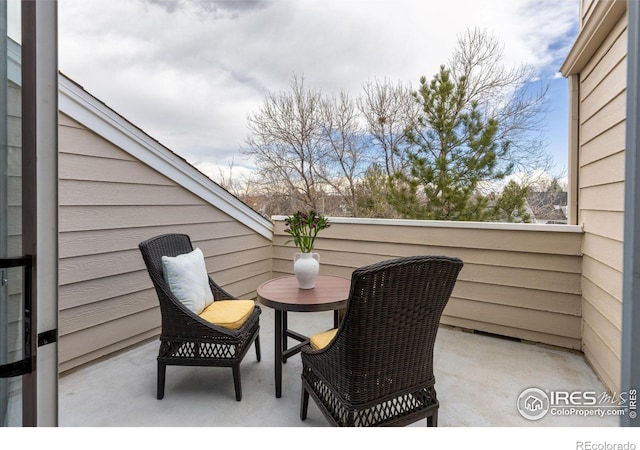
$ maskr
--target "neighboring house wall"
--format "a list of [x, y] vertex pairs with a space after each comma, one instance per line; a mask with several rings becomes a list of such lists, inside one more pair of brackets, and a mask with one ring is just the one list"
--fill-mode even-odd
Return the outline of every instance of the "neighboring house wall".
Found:
[[160, 315], [157, 298], [137, 247], [140, 241], [162, 233], [177, 232], [189, 234], [195, 246], [203, 249], [208, 270], [214, 279], [232, 294], [243, 298], [254, 298], [256, 286], [271, 277], [271, 241], [110, 142], [64, 114], [60, 114], [59, 139], [59, 231], [59, 276], [60, 280], [59, 311], [60, 371], [64, 371], [158, 335], [160, 330]]
[[627, 27], [626, 2], [582, 1], [582, 31], [562, 69], [563, 74], [570, 77], [573, 87], [571, 95], [573, 115], [572, 119], [576, 124], [573, 130], [578, 171], [573, 187], [578, 193], [578, 208], [577, 223], [584, 227], [582, 288], [583, 296], [583, 353], [598, 375], [611, 391], [620, 391], [621, 345], [624, 196]]
[[[21, 88], [10, 80], [7, 85], [7, 148], [6, 171], [6, 193], [1, 193], [5, 196], [6, 206], [6, 217], [0, 219], [7, 221], [1, 225], [6, 226], [7, 240], [4, 244], [7, 256], [19, 256], [23, 254], [22, 247], [22, 162], [21, 119]], [[22, 268], [5, 269], [11, 275], [3, 277], [9, 280], [6, 287], [0, 284], [2, 301], [7, 299], [3, 297], [8, 294], [8, 300], [4, 305], [0, 305], [0, 325], [6, 321], [7, 327], [8, 344], [0, 350], [7, 361], [15, 361], [23, 358], [15, 356], [22, 353], [23, 339], [21, 334], [22, 326], [23, 272]]]
[[[360, 219], [333, 219], [331, 227], [321, 232], [317, 240], [316, 251], [321, 254], [321, 274], [349, 276], [355, 268], [390, 258], [421, 254], [435, 254], [461, 257], [465, 264], [442, 319], [445, 324], [574, 349], [581, 349], [581, 249], [582, 233], [579, 227], [558, 225], [512, 224]], [[276, 217], [274, 231], [273, 276], [293, 274], [293, 254], [297, 251], [293, 244], [285, 244], [291, 237], [284, 232], [284, 217]]]

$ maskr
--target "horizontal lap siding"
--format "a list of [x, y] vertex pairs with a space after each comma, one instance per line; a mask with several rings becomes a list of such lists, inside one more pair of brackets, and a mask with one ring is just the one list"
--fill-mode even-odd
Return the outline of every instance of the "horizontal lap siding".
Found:
[[626, 85], [627, 20], [625, 14], [605, 39], [580, 74], [580, 83], [579, 218], [585, 233], [583, 244], [583, 275], [581, 283], [583, 295], [583, 341], [582, 348], [586, 357], [604, 383], [613, 391], [619, 391], [621, 358], [622, 271], [623, 251], [624, 195]]
[[[6, 256], [13, 257], [23, 255], [22, 242], [22, 169], [21, 114], [21, 89], [13, 83], [9, 81], [7, 92], [7, 160], [6, 173], [0, 176], [6, 176], [7, 192], [0, 195], [6, 195], [7, 209], [6, 224], [7, 228], [6, 245]], [[23, 292], [24, 268], [3, 269], [3, 275], [8, 280], [6, 288], [1, 287], [6, 295], [6, 305], [0, 305], [0, 320], [6, 324], [7, 328], [6, 342], [0, 343], [6, 351], [6, 361], [15, 361], [22, 359], [23, 343], [22, 331], [24, 326], [22, 316], [24, 296]], [[9, 381], [9, 389], [14, 391], [20, 382]]]
[[203, 250], [208, 271], [214, 279], [233, 295], [254, 299], [256, 287], [271, 276], [271, 242], [122, 150], [96, 135], [61, 113], [59, 136], [60, 157], [59, 210], [59, 296], [60, 370], [65, 371], [156, 336], [160, 333], [160, 314], [156, 295], [137, 246], [139, 242], [155, 235], [172, 232], [187, 233], [195, 246]]
[[582, 27], [587, 22], [592, 12], [597, 0], [580, 0], [580, 10], [581, 16], [580, 18]]
[[[321, 255], [321, 274], [349, 276], [355, 268], [390, 258], [421, 254], [434, 254], [460, 257], [465, 263], [449, 303], [444, 313], [441, 323], [575, 349], [579, 349], [581, 344], [581, 232], [532, 231], [534, 227], [523, 226], [515, 230], [474, 227], [464, 228], [421, 226], [381, 225], [342, 219], [320, 234], [315, 250]], [[285, 244], [289, 237], [284, 231], [284, 222], [276, 221], [274, 231], [274, 253], [273, 268], [274, 276], [292, 274], [292, 257], [296, 250], [291, 244]]]

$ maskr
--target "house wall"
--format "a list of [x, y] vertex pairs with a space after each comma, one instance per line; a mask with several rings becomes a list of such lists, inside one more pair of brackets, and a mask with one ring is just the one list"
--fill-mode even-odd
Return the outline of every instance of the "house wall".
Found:
[[[331, 219], [332, 227], [322, 231], [317, 240], [316, 251], [321, 254], [321, 274], [336, 275], [349, 277], [355, 268], [390, 258], [421, 254], [436, 254], [460, 257], [465, 263], [449, 303], [444, 312], [441, 323], [450, 325], [574, 349], [581, 348], [581, 246], [582, 234], [579, 227], [556, 225], [468, 223], [462, 222], [408, 221], [364, 219]], [[285, 244], [291, 237], [284, 232], [284, 217], [276, 217], [274, 230], [273, 277], [294, 273], [292, 258], [296, 250], [293, 244]]]
[[579, 200], [579, 222], [583, 225], [585, 233], [583, 245], [584, 258], [582, 283], [583, 299], [583, 350], [586, 357], [611, 391], [619, 391], [621, 360], [622, 285], [624, 198], [626, 87], [627, 18], [625, 14], [618, 20], [579, 74], [579, 173], [578, 178]]
[[271, 276], [271, 241], [254, 231], [72, 119], [61, 112], [59, 119], [59, 267], [59, 350], [60, 372], [64, 371], [158, 335], [160, 330], [160, 315], [157, 298], [137, 246], [143, 240], [162, 233], [179, 232], [189, 234], [195, 247], [200, 247], [204, 252], [208, 271], [215, 280], [233, 295], [254, 299], [256, 287]]
[[624, 193], [626, 102], [627, 2], [614, 0], [581, 1], [581, 31], [560, 70], [570, 80], [571, 124], [570, 148], [573, 164], [570, 171], [574, 176], [570, 185], [576, 199], [577, 223], [584, 227], [582, 288], [583, 296], [583, 351], [587, 360], [607, 387], [614, 392], [619, 392], [621, 383], [621, 340], [622, 317]]
[[598, 0], [580, 0], [580, 26], [582, 27], [588, 21], [592, 14], [595, 6]]
[[[22, 245], [22, 151], [21, 128], [21, 87], [10, 81], [7, 85], [7, 163], [6, 169], [7, 183], [6, 201], [7, 205], [7, 233], [6, 250], [8, 256], [23, 256]], [[8, 300], [0, 312], [0, 321], [6, 321], [8, 344], [2, 351], [7, 351], [6, 357], [8, 361], [14, 361], [23, 358], [15, 355], [22, 353], [23, 339], [21, 332], [22, 328], [23, 282], [23, 268], [18, 268], [4, 269], [8, 272], [6, 292]]]

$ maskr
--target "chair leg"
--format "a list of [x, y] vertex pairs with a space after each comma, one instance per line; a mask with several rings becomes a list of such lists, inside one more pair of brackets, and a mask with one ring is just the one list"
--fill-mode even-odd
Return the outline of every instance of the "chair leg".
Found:
[[438, 411], [436, 410], [432, 415], [427, 417], [427, 427], [437, 427], [438, 415]]
[[258, 362], [261, 361], [261, 354], [260, 343], [260, 339], [259, 335], [258, 335], [255, 340], [254, 343], [256, 353], [256, 357]]
[[305, 388], [303, 383], [303, 385], [301, 391], [300, 413], [300, 418], [302, 421], [306, 420], [309, 400], [309, 394], [307, 390]]
[[241, 401], [242, 397], [241, 383], [240, 372], [240, 368], [239, 364], [237, 364], [233, 366], [233, 373], [234, 383], [236, 398], [237, 401]]
[[157, 379], [157, 399], [159, 400], [163, 399], [164, 395], [165, 382], [166, 374], [166, 364], [159, 361], [158, 360]]

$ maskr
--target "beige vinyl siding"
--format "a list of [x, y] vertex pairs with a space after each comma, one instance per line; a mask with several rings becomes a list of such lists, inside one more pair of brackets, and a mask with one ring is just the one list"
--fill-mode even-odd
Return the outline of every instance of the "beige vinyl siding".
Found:
[[[22, 256], [22, 162], [21, 119], [21, 88], [9, 80], [7, 92], [7, 214], [7, 256]], [[22, 332], [23, 322], [21, 314], [23, 310], [23, 268], [6, 269], [8, 303], [6, 311], [8, 352], [8, 361], [15, 361], [21, 359], [23, 340]], [[14, 388], [15, 381], [11, 381], [10, 390]]]
[[256, 287], [271, 276], [271, 241], [241, 223], [67, 116], [60, 113], [59, 142], [60, 151], [59, 212], [59, 297], [60, 371], [65, 371], [153, 337], [159, 334], [160, 316], [157, 299], [137, 246], [143, 240], [162, 233], [176, 232], [189, 234], [195, 247], [203, 249], [208, 271], [214, 279], [233, 295], [254, 299]]
[[585, 233], [582, 250], [584, 255], [582, 284], [583, 298], [583, 350], [587, 359], [604, 383], [613, 391], [619, 391], [620, 383], [621, 351], [622, 270], [623, 250], [625, 138], [627, 22], [626, 14], [618, 21], [580, 72], [579, 107], [580, 127], [579, 162], [579, 218]]
[[[581, 349], [581, 248], [582, 233], [573, 227], [524, 225], [478, 224], [453, 225], [443, 222], [398, 221], [394, 224], [389, 221], [346, 219], [335, 219], [330, 228], [323, 231], [317, 241], [316, 250], [321, 256], [321, 274], [338, 275], [348, 277], [355, 268], [390, 258], [420, 254], [456, 255], [466, 263], [441, 321], [445, 324], [574, 349]], [[273, 275], [292, 274], [294, 246], [284, 244], [290, 237], [284, 233], [284, 222], [276, 219], [274, 232]]]
[[8, 229], [8, 240], [7, 245], [8, 254], [14, 256], [20, 256], [23, 254], [22, 249], [22, 178], [21, 103], [21, 91], [20, 87], [9, 81], [7, 93], [7, 108], [8, 112], [7, 123], [7, 149], [8, 153], [7, 180], [8, 221], [7, 225]]
[[588, 21], [593, 11], [594, 7], [598, 0], [580, 0], [580, 22], [581, 28]]

